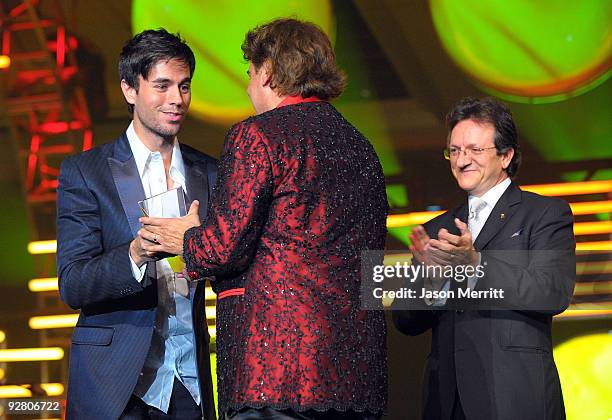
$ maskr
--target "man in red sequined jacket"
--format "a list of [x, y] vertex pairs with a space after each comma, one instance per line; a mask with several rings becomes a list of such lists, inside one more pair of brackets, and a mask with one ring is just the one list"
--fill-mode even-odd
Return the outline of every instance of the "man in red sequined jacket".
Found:
[[197, 202], [184, 219], [140, 219], [144, 226], [138, 234], [155, 243], [148, 251], [183, 254], [192, 279], [215, 275], [218, 294], [217, 325], [219, 412], [231, 419], [379, 419], [387, 407], [386, 329], [383, 311], [367, 311], [359, 308], [361, 251], [385, 248], [387, 204], [382, 168], [371, 144], [330, 103], [344, 88], [345, 78], [337, 66], [329, 38], [314, 24], [282, 18], [256, 28], [247, 34], [241, 49], [249, 63], [249, 83], [247, 91], [257, 115], [235, 125], [227, 135], [219, 166], [218, 180], [206, 220], [201, 226], [197, 216]]

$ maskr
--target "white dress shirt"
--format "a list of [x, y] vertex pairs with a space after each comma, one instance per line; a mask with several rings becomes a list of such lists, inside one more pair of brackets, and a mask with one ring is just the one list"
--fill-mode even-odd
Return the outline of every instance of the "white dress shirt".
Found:
[[[200, 396], [197, 371], [192, 315], [192, 305], [193, 291], [187, 284], [187, 279], [176, 279], [168, 260], [156, 261], [158, 296], [158, 305], [156, 313], [156, 322], [150, 348], [134, 393], [147, 404], [167, 413], [175, 376], [187, 388], [196, 403], [200, 405]], [[167, 191], [168, 187], [162, 156], [159, 152], [151, 152], [137, 136], [132, 122], [126, 132], [128, 139], [138, 170], [146, 197], [150, 197]], [[178, 141], [175, 138], [169, 174], [174, 188], [181, 186], [186, 192], [185, 169]], [[146, 263], [138, 267], [130, 257], [134, 277], [141, 283], [146, 269]], [[159, 217], [176, 217], [180, 214], [150, 214]]]
[[478, 216], [475, 220], [474, 225], [470, 230], [473, 242], [475, 241], [495, 206], [512, 181], [507, 177], [506, 179], [499, 183], [486, 192], [483, 196], [479, 198], [469, 194], [468, 200], [468, 204], [470, 212], [477, 206], [477, 201], [480, 200], [484, 201], [485, 205], [478, 212]]

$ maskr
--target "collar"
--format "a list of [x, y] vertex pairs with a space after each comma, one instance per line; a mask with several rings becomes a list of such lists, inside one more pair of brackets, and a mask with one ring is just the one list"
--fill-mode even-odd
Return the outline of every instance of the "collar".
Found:
[[288, 96], [275, 107], [278, 108], [285, 106], [308, 102], [321, 102], [324, 100], [322, 100], [317, 97], [312, 96], [307, 98], [304, 98], [300, 96]]
[[[138, 173], [142, 179], [152, 154], [160, 152], [151, 152], [139, 138], [134, 129], [132, 121], [126, 131], [127, 138], [138, 169]], [[174, 180], [184, 186], [185, 174], [185, 169], [179, 142], [175, 136], [170, 168], [170, 175]]]
[[504, 180], [490, 189], [480, 198], [473, 195], [469, 195], [468, 200], [469, 208], [471, 209], [475, 201], [479, 199], [485, 202], [490, 209], [494, 208], [497, 203], [506, 190], [511, 184], [511, 180], [509, 177]]

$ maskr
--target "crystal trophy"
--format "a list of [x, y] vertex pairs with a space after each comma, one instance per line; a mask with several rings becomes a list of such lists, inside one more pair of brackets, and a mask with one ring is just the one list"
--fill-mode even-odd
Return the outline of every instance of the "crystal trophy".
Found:
[[186, 195], [182, 187], [178, 187], [137, 202], [143, 214], [148, 217], [181, 217], [187, 215]]
[[[148, 217], [181, 217], [187, 215], [187, 202], [186, 195], [182, 187], [178, 187], [142, 200], [138, 202], [140, 208], [143, 214]], [[185, 296], [188, 291], [187, 279], [180, 279], [175, 275], [182, 272], [185, 267], [185, 263], [181, 255], [174, 256], [166, 258], [174, 274], [172, 284], [173, 291]]]

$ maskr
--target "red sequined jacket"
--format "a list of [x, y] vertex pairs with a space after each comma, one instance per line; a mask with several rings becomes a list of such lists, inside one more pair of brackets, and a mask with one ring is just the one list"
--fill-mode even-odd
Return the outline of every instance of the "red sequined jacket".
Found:
[[[360, 257], [362, 250], [383, 250], [386, 236], [387, 202], [382, 168], [371, 144], [329, 103], [312, 99], [288, 98], [281, 106], [237, 124], [228, 132], [220, 162], [218, 180], [204, 225], [186, 231], [183, 256], [193, 276], [217, 276], [215, 289], [226, 291], [219, 295], [217, 311], [218, 390], [220, 412], [247, 407], [291, 408], [295, 410], [350, 410], [380, 413], [386, 410], [387, 386], [386, 327], [383, 311], [360, 310]], [[243, 296], [237, 287], [245, 287]]]

